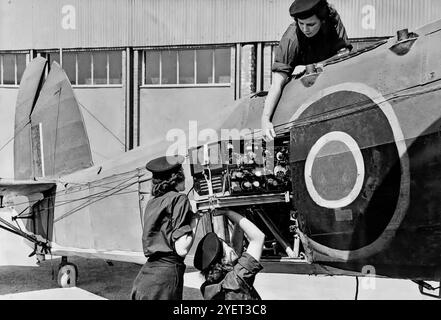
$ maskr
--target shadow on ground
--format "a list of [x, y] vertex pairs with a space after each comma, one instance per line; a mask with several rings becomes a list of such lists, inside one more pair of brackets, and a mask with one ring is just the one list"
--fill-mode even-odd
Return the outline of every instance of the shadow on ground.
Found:
[[[133, 281], [142, 266], [136, 264], [112, 261], [112, 267], [105, 260], [95, 259], [88, 259], [77, 257], [72, 257], [68, 260], [78, 266], [79, 276], [77, 287], [110, 300], [129, 300]], [[39, 290], [58, 288], [57, 279], [58, 265], [62, 259], [55, 259], [42, 262], [40, 266], [31, 267], [29, 266], [0, 266], [0, 295]], [[202, 298], [198, 289], [184, 287], [183, 300], [201, 300]], [[196, 269], [187, 266], [186, 272], [192, 272]]]

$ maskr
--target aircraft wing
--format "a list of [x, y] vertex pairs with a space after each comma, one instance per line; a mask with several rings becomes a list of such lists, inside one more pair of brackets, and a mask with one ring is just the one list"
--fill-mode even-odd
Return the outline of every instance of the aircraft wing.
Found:
[[30, 180], [12, 180], [0, 179], [0, 196], [13, 195], [13, 196], [24, 195], [24, 196], [32, 194], [47, 191], [57, 184], [53, 182], [45, 182]]

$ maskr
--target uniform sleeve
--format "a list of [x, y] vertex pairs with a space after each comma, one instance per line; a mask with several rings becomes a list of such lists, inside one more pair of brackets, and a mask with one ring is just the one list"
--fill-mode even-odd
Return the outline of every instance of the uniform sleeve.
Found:
[[175, 200], [174, 207], [173, 205], [172, 224], [173, 228], [171, 236], [173, 241], [175, 241], [185, 234], [191, 232], [192, 230], [190, 226], [191, 219], [194, 213], [192, 211], [190, 202], [188, 198], [184, 195], [179, 195]]
[[298, 64], [298, 42], [297, 37], [295, 31], [295, 27], [291, 25], [285, 33], [279, 43], [279, 44], [275, 49], [275, 57], [272, 69], [273, 72], [282, 72], [291, 75], [295, 68]]
[[248, 285], [252, 288], [255, 278], [256, 274], [263, 269], [262, 265], [255, 259], [249, 254], [245, 252], [239, 259], [237, 263], [234, 267], [234, 273]]
[[346, 48], [350, 50], [354, 47], [350, 44], [345, 27], [344, 26], [339, 14], [335, 11], [335, 26], [338, 38], [338, 40], [335, 49], [336, 52], [340, 50], [341, 49]]

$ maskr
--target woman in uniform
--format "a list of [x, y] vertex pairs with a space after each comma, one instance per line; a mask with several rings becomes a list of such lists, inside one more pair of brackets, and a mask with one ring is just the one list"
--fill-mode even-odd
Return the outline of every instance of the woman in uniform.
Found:
[[142, 238], [143, 250], [147, 260], [139, 272], [134, 282], [131, 296], [132, 300], [182, 300], [183, 288], [183, 279], [185, 268], [184, 259], [192, 245], [199, 219], [199, 215], [193, 212], [188, 197], [180, 192], [185, 191], [185, 178], [182, 167], [184, 157], [180, 156], [168, 157], [164, 156], [150, 161], [145, 167], [152, 172], [152, 197], [147, 204], [144, 215], [144, 224]]
[[257, 273], [263, 268], [259, 261], [262, 253], [265, 234], [250, 221], [250, 220], [231, 210], [216, 210], [215, 215], [224, 214], [243, 231], [249, 241], [246, 251], [239, 257], [235, 250], [221, 239], [213, 232], [206, 234], [200, 241], [197, 247], [194, 258], [194, 266], [200, 271], [206, 280], [201, 287], [201, 292], [205, 300], [262, 300], [253, 285]]
[[345, 28], [337, 11], [325, 0], [295, 0], [290, 7], [289, 12], [294, 21], [287, 29], [281, 39], [278, 46], [276, 47], [274, 63], [272, 67], [272, 84], [267, 96], [261, 119], [261, 124], [263, 137], [268, 141], [273, 140], [276, 135], [271, 119], [284, 87], [292, 73], [294, 76], [301, 75], [305, 70], [305, 66], [310, 64], [317, 63], [332, 57], [341, 51], [351, 50], [352, 46], [349, 42]]

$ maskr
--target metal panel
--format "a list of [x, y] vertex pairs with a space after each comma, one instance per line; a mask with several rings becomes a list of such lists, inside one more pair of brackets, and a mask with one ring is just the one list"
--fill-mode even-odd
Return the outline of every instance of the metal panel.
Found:
[[[293, 0], [0, 0], [0, 50], [27, 49], [115, 47], [135, 46], [133, 47], [225, 43], [235, 43], [265, 41], [278, 41], [292, 19], [287, 11]], [[437, 0], [329, 0], [339, 11], [351, 38], [390, 36], [395, 34], [396, 30], [406, 27], [412, 29], [441, 17], [441, 1]]]

